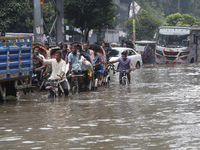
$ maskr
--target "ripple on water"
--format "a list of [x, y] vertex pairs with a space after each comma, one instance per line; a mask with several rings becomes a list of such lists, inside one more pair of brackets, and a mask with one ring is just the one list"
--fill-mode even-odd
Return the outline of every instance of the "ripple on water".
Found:
[[0, 138], [0, 141], [17, 141], [22, 139], [22, 136], [16, 136], [14, 137], [8, 137]]
[[27, 144], [31, 144], [36, 142], [33, 141], [23, 141], [22, 143]]
[[32, 147], [31, 149], [35, 150], [36, 149], [42, 149], [42, 147]]
[[58, 129], [78, 129], [82, 127], [79, 126], [67, 126], [63, 127], [58, 127]]
[[200, 66], [195, 64], [183, 65], [156, 65], [152, 64], [143, 67], [131, 73], [132, 84], [126, 87], [118, 85], [118, 74], [113, 77], [109, 87], [100, 87], [97, 92], [82, 92], [78, 95], [47, 100], [47, 93], [43, 92], [28, 94], [24, 96], [18, 101], [12, 100], [0, 105], [0, 123], [2, 127], [0, 127], [0, 149], [59, 149], [66, 149], [75, 150], [90, 149], [94, 150], [99, 149], [142, 150], [147, 149], [147, 150], [190, 149], [200, 149], [200, 137], [199, 133], [200, 129], [200, 81]]
[[51, 128], [38, 128], [41, 130], [54, 130]]

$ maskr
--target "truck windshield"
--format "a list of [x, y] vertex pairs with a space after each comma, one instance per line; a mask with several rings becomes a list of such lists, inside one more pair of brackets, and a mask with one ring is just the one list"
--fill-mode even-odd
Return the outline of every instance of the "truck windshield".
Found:
[[167, 29], [160, 29], [159, 32], [157, 44], [160, 46], [167, 47], [182, 47], [189, 46], [189, 42], [190, 30], [188, 29], [169, 29], [165, 28]]

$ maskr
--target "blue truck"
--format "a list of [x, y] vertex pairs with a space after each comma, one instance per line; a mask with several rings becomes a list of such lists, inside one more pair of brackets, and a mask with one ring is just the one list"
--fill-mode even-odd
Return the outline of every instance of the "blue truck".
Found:
[[17, 91], [26, 89], [31, 88], [31, 79], [33, 72], [33, 61], [32, 42], [32, 37], [0, 37], [0, 102], [4, 102], [4, 93], [5, 91], [5, 96], [16, 96]]

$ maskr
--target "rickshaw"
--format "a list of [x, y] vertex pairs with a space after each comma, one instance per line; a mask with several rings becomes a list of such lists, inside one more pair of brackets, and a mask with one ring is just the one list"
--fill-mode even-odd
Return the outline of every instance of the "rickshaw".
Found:
[[[84, 51], [81, 51], [81, 55], [87, 60], [86, 64], [88, 61], [87, 67], [88, 65], [88, 85], [84, 84], [85, 87], [86, 85], [89, 90], [93, 90], [93, 89], [97, 88], [97, 83], [95, 87], [95, 81], [93, 80], [94, 78], [93, 79], [94, 74], [93, 65], [93, 61], [88, 53]], [[85, 77], [83, 80], [84, 83], [84, 79], [87, 80]]]
[[41, 48], [40, 49], [39, 53], [44, 56], [45, 59], [47, 59], [49, 54], [49, 50], [46, 49], [45, 46], [39, 43], [35, 43], [34, 42], [33, 47], [37, 45]]
[[55, 56], [56, 51], [62, 50], [59, 48], [61, 47], [52, 47], [50, 51], [50, 57], [51, 59], [56, 57]]
[[[57, 50], [60, 50], [60, 47], [53, 47], [49, 50], [46, 49], [45, 46], [39, 43], [34, 43], [33, 46], [39, 45], [38, 46], [40, 47], [40, 51], [39, 53], [44, 56], [45, 59], [54, 58], [55, 58], [55, 54]], [[50, 77], [51, 73], [52, 70], [51, 65], [47, 65], [46, 68], [43, 73], [43, 80], [39, 89], [41, 90], [44, 89], [45, 85], [46, 87], [46, 82], [49, 77]], [[35, 84], [37, 81], [37, 76], [34, 74], [33, 73], [32, 80], [32, 85], [34, 86], [37, 84]], [[35, 90], [37, 93], [38, 89], [39, 88], [35, 88], [34, 92]]]
[[137, 53], [141, 54], [143, 62], [144, 63], [155, 63], [155, 49], [156, 41], [135, 41], [135, 43], [134, 43], [130, 41], [126, 42], [127, 47], [131, 48], [136, 50]]
[[[106, 61], [106, 56], [105, 52], [103, 48], [99, 46], [98, 48], [98, 52], [96, 52], [100, 54], [102, 59], [102, 63], [100, 68], [101, 69], [97, 71], [97, 79], [94, 79], [98, 81], [98, 83], [97, 81], [98, 86], [108, 85], [109, 83], [110, 77], [108, 73], [108, 71], [105, 66], [106, 66], [107, 60]], [[93, 48], [91, 47], [95, 45], [92, 45], [90, 47], [91, 50]]]
[[[95, 83], [93, 79], [95, 78], [93, 78], [94, 74], [93, 65], [92, 61], [93, 62], [89, 54], [84, 51], [81, 51], [81, 56], [82, 56], [86, 59], [87, 71], [87, 75], [83, 75], [84, 74], [80, 75], [74, 75], [74, 77], [83, 76], [83, 87], [88, 89], [89, 90], [94, 90], [96, 88], [97, 90], [97, 85], [95, 88]], [[68, 57], [67, 55], [66, 60], [67, 65], [66, 69], [66, 73], [68, 76], [69, 85], [71, 85], [71, 79], [68, 70], [69, 72], [69, 68]], [[76, 93], [76, 92], [78, 93], [78, 82], [77, 79], [74, 81], [77, 82], [77, 83], [74, 83], [74, 86], [72, 88], [72, 94]], [[87, 79], [86, 76], [87, 76], [89, 78]], [[89, 82], [85, 82], [86, 80]]]
[[[33, 90], [31, 91], [38, 92], [40, 90], [44, 89], [44, 88], [46, 81], [49, 77], [51, 73], [51, 66], [48, 66], [44, 69], [43, 74], [43, 79], [41, 83], [41, 85], [38, 89], [36, 86], [38, 81], [37, 78], [37, 74], [33, 74], [32, 77], [32, 86], [36, 88], [31, 89]], [[34, 42], [33, 47], [37, 45], [38, 46], [40, 47], [39, 52], [40, 54], [44, 56], [45, 59], [48, 59], [49, 58], [49, 54], [51, 52], [45, 48], [45, 46], [39, 43], [35, 43]]]

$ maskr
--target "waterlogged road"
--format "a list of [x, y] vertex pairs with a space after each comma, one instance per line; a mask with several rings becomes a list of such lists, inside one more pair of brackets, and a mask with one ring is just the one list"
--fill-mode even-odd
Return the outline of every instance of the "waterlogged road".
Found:
[[200, 149], [200, 79], [200, 66], [195, 64], [185, 65], [170, 66], [162, 65], [147, 65], [140, 69], [132, 73], [132, 84], [126, 87], [118, 86], [118, 76], [114, 77], [109, 87], [99, 88], [97, 92], [85, 92], [73, 97], [63, 98], [47, 101], [47, 93], [35, 93], [25, 96], [21, 94], [18, 100], [9, 99], [6, 103], [0, 105], [0, 149], [17, 149], [24, 150], [31, 149], [54, 150], [79, 150], [86, 149], [97, 150], [101, 149], [106, 150], [118, 149], [137, 150], [167, 150], [171, 149], [192, 150]]

